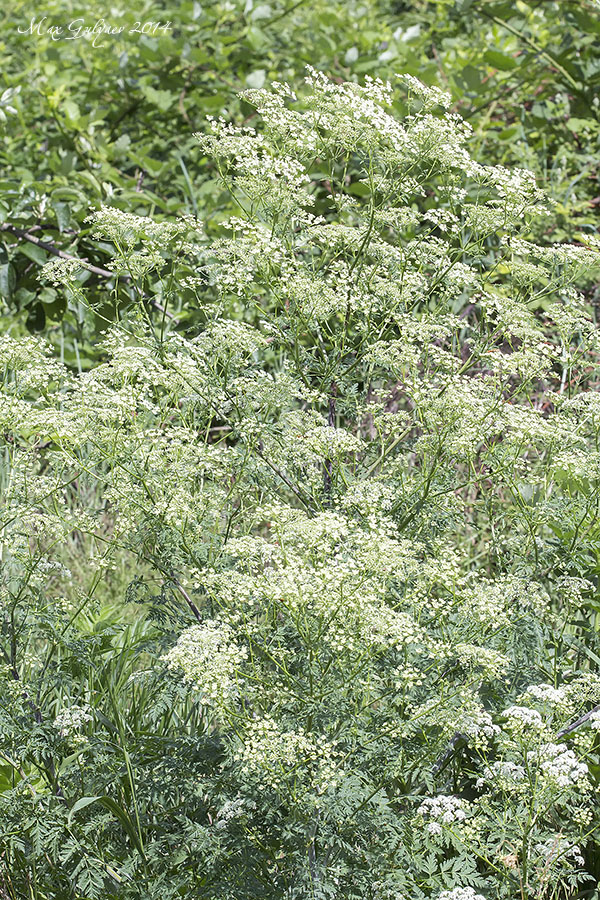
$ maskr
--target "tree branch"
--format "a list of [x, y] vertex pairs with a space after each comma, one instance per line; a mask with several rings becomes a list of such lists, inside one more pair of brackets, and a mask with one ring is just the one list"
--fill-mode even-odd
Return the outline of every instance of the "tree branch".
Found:
[[600, 710], [600, 704], [599, 704], [557, 733], [557, 737], [563, 737], [575, 730], [591, 718], [594, 713]]
[[[4, 222], [0, 227], [0, 231], [4, 231], [29, 242], [60, 258], [70, 260], [74, 260], [80, 263], [90, 272], [104, 278], [116, 278], [116, 273], [110, 271], [94, 265], [90, 263], [84, 258], [76, 257], [62, 250], [49, 242], [40, 240], [29, 232]], [[159, 301], [152, 299], [151, 304], [168, 318], [172, 320], [176, 317], [167, 310]], [[131, 280], [129, 275], [120, 275], [121, 280], [126, 281]]]
[[[80, 263], [91, 272], [105, 278], [115, 278], [115, 273], [105, 269], [92, 265], [84, 259], [79, 258], [65, 252], [51, 243], [41, 240], [33, 235], [29, 232], [12, 225], [5, 223], [0, 226], [0, 231], [6, 231], [41, 248], [58, 257], [69, 260], [75, 260]], [[124, 280], [128, 280], [129, 276], [123, 276]]]

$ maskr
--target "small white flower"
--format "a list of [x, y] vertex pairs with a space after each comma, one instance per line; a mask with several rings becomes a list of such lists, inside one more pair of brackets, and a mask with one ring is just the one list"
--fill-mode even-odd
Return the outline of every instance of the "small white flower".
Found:
[[503, 714], [509, 721], [513, 727], [540, 730], [545, 726], [541, 715], [539, 712], [528, 707], [514, 705], [504, 710]]
[[59, 732], [61, 737], [65, 737], [82, 729], [85, 723], [93, 720], [90, 706], [86, 704], [82, 706], [74, 705], [61, 710], [54, 720], [53, 725]]
[[588, 766], [577, 758], [574, 752], [564, 744], [547, 743], [542, 745], [538, 750], [527, 753], [528, 762], [533, 765], [538, 764], [545, 775], [561, 787], [567, 787], [582, 781], [588, 773]]
[[476, 893], [472, 887], [457, 887], [452, 890], [441, 892], [438, 896], [438, 900], [486, 900], [481, 894]]
[[438, 796], [424, 800], [418, 808], [417, 813], [423, 817], [434, 820], [427, 825], [427, 830], [432, 834], [441, 834], [442, 830], [442, 825], [449, 825], [462, 822], [467, 818], [466, 803], [461, 798], [450, 795], [438, 795]]
[[207, 705], [220, 704], [237, 695], [236, 673], [248, 655], [246, 648], [240, 647], [233, 641], [231, 627], [225, 623], [209, 620], [188, 628], [180, 637], [176, 645], [162, 658], [170, 668], [182, 671], [185, 680], [193, 685]]
[[600, 710], [597, 710], [592, 713], [589, 720], [589, 724], [592, 729], [600, 731]]

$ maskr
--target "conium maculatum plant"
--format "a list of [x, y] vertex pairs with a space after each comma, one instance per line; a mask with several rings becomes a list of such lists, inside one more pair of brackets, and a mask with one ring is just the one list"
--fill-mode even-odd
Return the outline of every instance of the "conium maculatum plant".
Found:
[[[6, 897], [406, 900], [509, 900], [575, 896], [593, 885], [588, 841], [596, 826], [600, 677], [577, 656], [569, 616], [593, 586], [570, 567], [561, 536], [569, 532], [573, 553], [598, 535], [600, 399], [595, 390], [599, 339], [577, 286], [600, 261], [599, 242], [542, 246], [532, 242], [534, 223], [550, 213], [529, 172], [482, 165], [468, 155], [469, 125], [449, 111], [450, 97], [405, 75], [398, 83], [335, 84], [311, 70], [299, 96], [282, 83], [244, 94], [263, 119], [260, 131], [215, 120], [198, 141], [220, 172], [240, 211], [208, 241], [192, 219], [167, 224], [105, 208], [93, 214], [95, 234], [114, 248], [113, 271], [137, 290], [139, 308], [106, 331], [104, 361], [75, 375], [40, 341], [2, 338], [5, 505], [3, 509], [3, 696], [0, 884]], [[81, 618], [123, 554], [129, 570], [129, 595], [149, 610], [143, 633], [134, 624], [86, 631]], [[65, 589], [64, 546], [75, 535], [90, 548], [88, 589], [75, 598]], [[87, 303], [76, 262], [58, 260], [44, 271], [74, 303]], [[184, 290], [202, 312], [203, 328], [187, 334], [168, 305]], [[145, 278], [149, 271], [163, 273], [162, 320], [150, 319]], [[182, 258], [195, 272], [177, 280]]]

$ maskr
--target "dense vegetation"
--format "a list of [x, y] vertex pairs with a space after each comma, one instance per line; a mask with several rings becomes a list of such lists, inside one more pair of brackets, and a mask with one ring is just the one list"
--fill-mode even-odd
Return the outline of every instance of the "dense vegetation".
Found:
[[[0, 219], [2, 489], [1, 520], [0, 897], [15, 900], [329, 898], [371, 900], [509, 900], [597, 898], [600, 873], [600, 642], [598, 638], [600, 543], [600, 344], [596, 322], [600, 256], [596, 223], [600, 12], [595, 2], [310, 2], [148, 4], [133, 12], [49, 1], [34, 17], [14, 0], [4, 7]], [[80, 19], [125, 27], [121, 33], [72, 37]]]

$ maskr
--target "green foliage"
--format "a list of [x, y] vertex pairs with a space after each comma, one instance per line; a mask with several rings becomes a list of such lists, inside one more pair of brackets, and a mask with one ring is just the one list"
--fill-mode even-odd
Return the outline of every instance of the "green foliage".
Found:
[[406, 21], [417, 21], [422, 27], [411, 43], [421, 72], [426, 65], [427, 76], [442, 83], [458, 100], [460, 112], [475, 126], [478, 150], [494, 161], [526, 166], [537, 172], [549, 193], [559, 202], [551, 228], [555, 239], [571, 238], [573, 226], [593, 229], [593, 212], [598, 201], [597, 176], [597, 155], [600, 130], [598, 95], [600, 84], [600, 66], [597, 50], [600, 27], [599, 6], [592, 0], [557, 2], [475, 0], [466, 3], [430, 2], [403, 4]]
[[[395, 89], [380, 80], [338, 84], [310, 69], [306, 85], [244, 92], [263, 120], [259, 130], [215, 120], [198, 137], [237, 210], [207, 239], [192, 215], [165, 222], [105, 206], [91, 216], [90, 231], [117, 273], [128, 273], [135, 300], [104, 334], [101, 360], [83, 372], [74, 372], [45, 341], [4, 336], [0, 345], [6, 503], [3, 512], [3, 695], [2, 890], [10, 898], [354, 898], [373, 900], [526, 900], [594, 895], [600, 684], [588, 623], [576, 619], [597, 587], [586, 566], [598, 539], [598, 336], [581, 292], [600, 267], [600, 240], [584, 234], [577, 245], [532, 240], [552, 215], [530, 171], [481, 164], [469, 151], [472, 130], [449, 108], [452, 97], [405, 75]], [[95, 593], [125, 557], [130, 585], [126, 597], [145, 611], [126, 624], [95, 606]], [[42, 274], [69, 303], [91, 308], [84, 261], [47, 263]], [[76, 540], [90, 554], [86, 585], [68, 592], [67, 547]], [[183, 334], [176, 305], [180, 290], [190, 293], [195, 319]], [[160, 279], [163, 316], [153, 317], [146, 301], [151, 279]]]
[[[51, 0], [35, 11], [11, 0], [0, 10], [0, 296], [2, 304], [3, 444], [1, 527], [0, 894], [13, 900], [115, 898], [339, 898], [465, 900], [596, 897], [600, 864], [597, 830], [600, 566], [596, 304], [597, 299], [598, 3], [593, 0], [395, 0], [146, 3], [131, 10]], [[450, 99], [409, 83], [424, 104], [384, 88], [299, 87], [306, 63], [341, 82], [405, 72], [450, 93]], [[120, 34], [76, 36], [80, 21], [123, 26]], [[291, 82], [301, 100], [260, 91], [273, 80]], [[253, 126], [255, 135], [206, 124], [207, 115]], [[552, 200], [550, 216], [531, 178], [513, 167], [531, 169]], [[438, 110], [447, 101], [474, 130]]]
[[[54, 330], [67, 312], [66, 299], [51, 287], [39, 287], [36, 268], [53, 257], [51, 252], [23, 237], [23, 233], [104, 269], [105, 249], [90, 241], [85, 219], [91, 208], [106, 203], [140, 214], [169, 216], [184, 211], [209, 221], [228, 205], [210, 162], [193, 156], [193, 133], [201, 128], [207, 115], [252, 113], [247, 104], [241, 110], [236, 93], [246, 87], [260, 87], [266, 78], [299, 77], [308, 61], [344, 77], [349, 75], [348, 50], [368, 55], [356, 67], [358, 71], [376, 71], [379, 44], [394, 37], [374, 0], [345, 0], [328, 4], [272, 2], [145, 3], [132, 9], [110, 10], [98, 2], [82, 4], [74, 0], [50, 0], [31, 12], [15, 1], [4, 5], [0, 21], [4, 37], [2, 77], [8, 89], [1, 102], [7, 111], [2, 121], [0, 204], [1, 250], [0, 289], [8, 315], [35, 331]], [[76, 306], [69, 313], [63, 352], [70, 366], [89, 365], [101, 320], [85, 320]], [[91, 272], [87, 293], [106, 316], [112, 313], [115, 293], [120, 307], [132, 302], [127, 284], [116, 285], [103, 272]], [[91, 28], [98, 22], [124, 29], [121, 34], [78, 35], [83, 22]], [[138, 33], [142, 22], [171, 24], [149, 35]], [[64, 28], [62, 34], [48, 33], [51, 26]]]
[[[12, 0], [2, 10], [3, 93], [0, 98], [1, 164], [0, 201], [0, 291], [8, 327], [48, 333], [70, 366], [87, 368], [95, 358], [94, 346], [105, 319], [133, 301], [128, 280], [114, 281], [105, 267], [107, 248], [92, 242], [85, 220], [90, 208], [108, 204], [137, 214], [167, 217], [184, 212], [201, 218], [212, 235], [232, 208], [210, 160], [195, 154], [193, 136], [208, 114], [253, 118], [251, 106], [236, 99], [239, 89], [260, 87], [266, 79], [299, 79], [307, 62], [337, 78], [390, 77], [399, 69], [451, 91], [458, 110], [474, 125], [476, 156], [509, 165], [528, 166], [558, 203], [551, 226], [554, 240], [572, 239], [575, 230], [593, 230], [592, 216], [597, 200], [598, 103], [598, 12], [592, 0], [565, 2], [508, 2], [431, 0], [383, 4], [376, 0], [322, 3], [311, 0], [300, 2], [147, 3], [134, 10], [108, 11], [101, 5], [49, 0], [33, 14]], [[58, 251], [86, 259], [95, 269], [89, 269], [87, 295], [98, 314], [90, 318], [51, 285], [39, 285], [36, 271]], [[82, 23], [91, 28], [98, 22], [124, 30], [119, 34], [79, 35]], [[150, 285], [149, 311], [159, 311], [152, 293], [161, 287], [157, 278]], [[196, 318], [182, 301], [182, 313], [195, 324]], [[51, 26], [64, 28], [62, 35], [48, 33]], [[140, 33], [145, 23], [153, 23], [150, 34]]]

